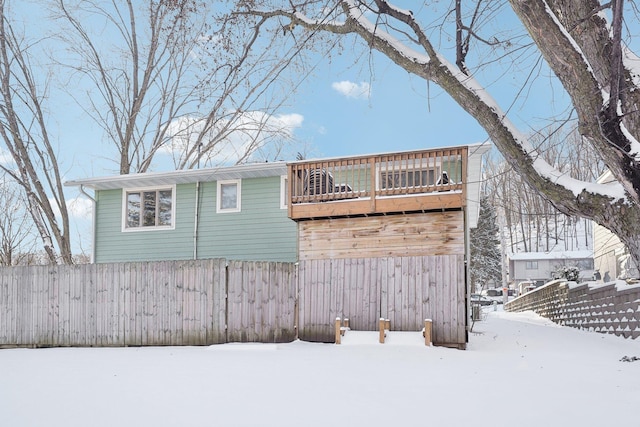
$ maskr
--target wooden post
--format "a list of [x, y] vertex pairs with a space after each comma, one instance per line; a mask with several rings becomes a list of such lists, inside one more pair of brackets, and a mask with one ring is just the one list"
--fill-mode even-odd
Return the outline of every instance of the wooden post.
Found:
[[345, 318], [343, 322], [343, 326], [346, 328], [349, 328], [349, 319], [347, 318]]
[[390, 321], [389, 319], [385, 319], [385, 329], [389, 331], [390, 331]]
[[337, 317], [335, 320], [335, 344], [341, 344], [341, 321], [340, 317]]
[[381, 318], [379, 320], [379, 343], [384, 343], [385, 339], [385, 319]]
[[370, 212], [376, 212], [376, 202], [377, 190], [376, 183], [378, 182], [377, 178], [377, 174], [379, 169], [376, 165], [376, 157], [372, 157], [369, 159], [370, 177]]
[[432, 340], [432, 320], [430, 319], [425, 319], [424, 328], [423, 334], [425, 339], [425, 345], [427, 346], [431, 346]]

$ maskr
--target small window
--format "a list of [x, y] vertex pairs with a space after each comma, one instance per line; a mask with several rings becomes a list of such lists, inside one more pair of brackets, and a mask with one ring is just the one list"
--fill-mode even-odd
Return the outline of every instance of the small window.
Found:
[[538, 268], [538, 262], [536, 261], [527, 261], [526, 264], [526, 270], [537, 270]]
[[123, 229], [128, 231], [148, 229], [165, 229], [174, 227], [174, 187], [166, 188], [131, 189], [124, 192]]
[[280, 208], [283, 209], [287, 209], [288, 205], [289, 191], [288, 184], [288, 180], [287, 176], [281, 176], [280, 197]]
[[231, 180], [229, 181], [218, 181], [217, 186], [217, 213], [240, 212], [241, 208], [241, 180]]

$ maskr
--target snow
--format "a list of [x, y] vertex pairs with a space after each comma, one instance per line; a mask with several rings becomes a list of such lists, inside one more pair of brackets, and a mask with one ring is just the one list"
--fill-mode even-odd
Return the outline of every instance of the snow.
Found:
[[593, 258], [593, 251], [591, 250], [563, 251], [557, 250], [556, 251], [544, 252], [529, 252], [509, 254], [509, 259], [514, 260], [537, 260], [576, 259]]
[[341, 345], [295, 342], [288, 344], [229, 344], [199, 347], [0, 349], [0, 410], [3, 425], [15, 427], [132, 426], [395, 426], [424, 425], [449, 426], [559, 426], [638, 425], [640, 363], [632, 358], [640, 356], [640, 343], [622, 338], [561, 327], [530, 313], [487, 312], [484, 320], [475, 324], [467, 351], [424, 346], [421, 332], [388, 332], [386, 344], [377, 344], [378, 333], [347, 331]]
[[[371, 34], [382, 40], [397, 51], [403, 55], [408, 59], [412, 60], [415, 64], [425, 65], [430, 62], [429, 56], [415, 50], [404, 44], [387, 32], [384, 31], [379, 27], [367, 19], [364, 12], [360, 9], [359, 2], [352, 0], [346, 0], [345, 3], [349, 5], [349, 16], [353, 19], [363, 28]], [[405, 11], [401, 9], [395, 8], [397, 12], [409, 15], [412, 14], [408, 11]]]
[[621, 199], [625, 201], [626, 195], [623, 186], [616, 181], [606, 184], [590, 183], [572, 178], [567, 173], [561, 172], [554, 168], [541, 158], [539, 157], [534, 160], [533, 165], [536, 170], [541, 176], [545, 177], [554, 183], [563, 186], [573, 193], [577, 197], [584, 191], [609, 197], [612, 204]]
[[626, 69], [629, 70], [631, 78], [633, 83], [635, 87], [640, 87], [640, 58], [627, 46], [623, 44], [623, 62]]

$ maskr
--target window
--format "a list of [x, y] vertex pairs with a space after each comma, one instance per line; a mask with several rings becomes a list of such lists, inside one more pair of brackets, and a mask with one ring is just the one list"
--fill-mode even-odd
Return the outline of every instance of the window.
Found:
[[123, 229], [128, 231], [148, 229], [165, 229], [174, 227], [174, 199], [175, 187], [162, 188], [132, 189], [124, 192], [124, 207]]
[[240, 212], [241, 208], [241, 180], [231, 180], [227, 181], [217, 181], [217, 207], [216, 211], [219, 213], [236, 212]]
[[526, 270], [537, 270], [538, 268], [538, 262], [536, 261], [526, 261], [526, 267], [525, 265]]
[[389, 171], [380, 171], [380, 189], [402, 188], [435, 185], [436, 183], [437, 171], [433, 167], [428, 169], [425, 169]]
[[280, 208], [283, 209], [287, 209], [288, 205], [288, 190], [289, 192], [288, 184], [288, 180], [287, 176], [281, 176], [280, 197]]
[[594, 268], [594, 260], [592, 259], [580, 259], [582, 260], [577, 260], [575, 263], [577, 268], [582, 271], [585, 270], [593, 270]]

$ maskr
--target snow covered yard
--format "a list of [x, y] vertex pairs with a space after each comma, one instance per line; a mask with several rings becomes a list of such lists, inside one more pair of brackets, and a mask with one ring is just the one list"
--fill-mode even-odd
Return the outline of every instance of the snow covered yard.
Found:
[[622, 357], [640, 356], [640, 342], [560, 327], [530, 313], [488, 312], [486, 320], [475, 324], [468, 351], [425, 347], [420, 333], [389, 333], [386, 344], [377, 344], [377, 333], [348, 332], [342, 345], [296, 342], [289, 344], [230, 344], [205, 347], [30, 349], [0, 350], [0, 425], [13, 427], [132, 426], [402, 426], [424, 425], [441, 426], [572, 426], [637, 425], [640, 418], [640, 362], [621, 362]]

